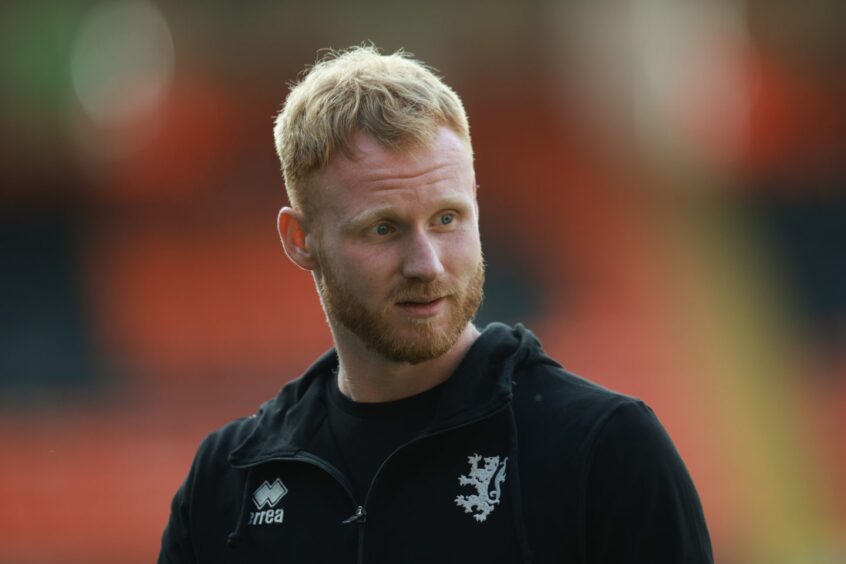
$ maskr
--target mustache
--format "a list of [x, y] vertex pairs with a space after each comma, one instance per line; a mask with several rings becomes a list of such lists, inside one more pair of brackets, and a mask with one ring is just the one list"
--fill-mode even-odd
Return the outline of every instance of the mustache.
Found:
[[[460, 296], [462, 292], [460, 286], [456, 286], [454, 281], [451, 283], [442, 279], [427, 282], [416, 280], [408, 280], [397, 286], [392, 292], [390, 297], [394, 303], [403, 302], [428, 302], [440, 298], [450, 296]], [[478, 282], [480, 289], [484, 282], [485, 264], [483, 256], [476, 268], [473, 280]], [[471, 281], [471, 286], [475, 283]]]

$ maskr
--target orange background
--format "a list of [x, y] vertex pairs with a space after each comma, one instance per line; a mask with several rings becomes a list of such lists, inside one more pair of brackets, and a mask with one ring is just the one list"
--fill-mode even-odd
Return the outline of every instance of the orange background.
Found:
[[465, 99], [475, 146], [483, 240], [490, 267], [481, 321], [525, 322], [564, 366], [601, 384], [647, 400], [668, 428], [699, 489], [719, 563], [846, 562], [846, 411], [846, 133], [843, 5], [837, 1], [731, 1], [695, 3], [664, 0], [573, 2], [218, 3], [54, 2], [11, 2], [0, 8], [0, 190], [2, 302], [0, 399], [0, 563], [148, 562], [154, 560], [171, 500], [203, 435], [233, 418], [250, 413], [331, 344], [310, 277], [289, 263], [276, 240], [275, 213], [286, 200], [271, 137], [272, 120], [297, 73], [324, 47], [342, 47], [368, 40], [390, 52], [402, 46], [436, 68]]

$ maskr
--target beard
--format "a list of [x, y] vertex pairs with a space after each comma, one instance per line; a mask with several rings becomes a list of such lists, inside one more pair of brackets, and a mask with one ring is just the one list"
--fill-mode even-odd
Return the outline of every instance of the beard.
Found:
[[[380, 310], [368, 307], [343, 283], [342, 278], [327, 260], [321, 260], [321, 273], [316, 279], [323, 306], [331, 326], [334, 320], [356, 336], [366, 348], [393, 362], [416, 364], [440, 357], [452, 348], [478, 310], [482, 301], [485, 274], [484, 261], [480, 255], [479, 262], [466, 287], [462, 289], [439, 281], [425, 282], [410, 280], [393, 290], [386, 306]], [[434, 318], [405, 320], [403, 328], [397, 328], [396, 304], [405, 301], [430, 301], [442, 297], [447, 301], [447, 324], [445, 328], [439, 327], [440, 316]]]

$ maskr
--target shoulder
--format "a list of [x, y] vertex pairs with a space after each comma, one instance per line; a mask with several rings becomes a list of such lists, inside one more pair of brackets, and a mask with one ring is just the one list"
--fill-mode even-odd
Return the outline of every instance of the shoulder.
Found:
[[543, 427], [548, 431], [558, 429], [562, 431], [567, 430], [586, 439], [593, 437], [618, 410], [625, 410], [627, 406], [642, 406], [648, 410], [640, 399], [616, 392], [566, 370], [551, 360], [534, 364], [524, 368], [513, 376], [513, 390], [515, 413], [523, 424]]
[[255, 413], [235, 419], [208, 433], [201, 442], [196, 452], [194, 463], [192, 467], [192, 473], [202, 470], [209, 470], [216, 467], [229, 466], [229, 456], [232, 451], [245, 442], [256, 433], [259, 428], [261, 419], [275, 400], [269, 400], [262, 404]]
[[637, 561], [665, 562], [713, 562], [709, 536], [701, 503], [694, 484], [682, 459], [666, 431], [650, 408], [642, 402], [623, 403], [613, 410], [598, 429], [587, 462], [584, 485], [584, 505], [586, 520], [586, 548], [593, 561], [616, 562], [635, 554]]
[[[670, 437], [650, 407], [641, 401], [619, 405], [605, 419], [598, 429], [592, 447], [589, 482], [590, 489], [601, 496], [612, 490], [611, 483], [621, 490], [647, 492], [652, 488], [660, 488], [666, 484], [681, 481], [692, 488], [687, 470]], [[687, 490], [674, 488], [678, 492]]]
[[599, 457], [604, 468], [609, 468], [609, 461], [603, 459], [612, 456], [620, 457], [630, 462], [642, 460], [643, 464], [679, 466], [681, 460], [668, 434], [650, 407], [641, 399], [616, 392], [569, 372], [550, 362], [529, 367], [515, 376], [513, 389], [515, 414], [521, 438], [540, 447], [558, 451], [566, 447], [567, 456], [577, 455], [584, 469], [596, 465]]
[[[523, 368], [515, 373], [513, 379], [513, 408], [521, 459], [521, 471], [531, 476], [535, 482], [545, 484], [545, 490], [560, 488], [565, 492], [577, 496], [567, 502], [577, 505], [583, 504], [582, 494], [571, 492], [572, 485], [579, 484], [577, 490], [583, 493], [597, 448], [604, 448], [618, 440], [616, 435], [606, 440], [604, 433], [609, 423], [616, 430], [615, 420], [621, 412], [624, 417], [639, 417], [647, 407], [640, 400], [608, 389], [564, 369], [549, 359]], [[641, 421], [638, 429], [646, 426]], [[635, 415], [629, 415], [631, 409], [635, 411]]]
[[579, 532], [589, 562], [711, 562], [710, 543], [702, 509], [695, 487], [680, 456], [666, 431], [650, 407], [639, 399], [615, 392], [568, 372], [550, 361], [525, 368], [514, 376], [514, 406], [519, 438], [522, 474], [529, 478], [527, 492], [533, 504], [551, 511], [563, 504], [577, 507], [580, 517], [572, 523]]
[[208, 434], [202, 442], [197, 452], [194, 467], [206, 467], [210, 465], [231, 465], [234, 453], [239, 452], [241, 458], [249, 458], [248, 453], [262, 452], [272, 440], [277, 441], [298, 429], [301, 421], [289, 415], [296, 412], [303, 412], [305, 408], [315, 403], [315, 395], [319, 393], [318, 374], [308, 373], [284, 385], [277, 396], [261, 404], [255, 413], [234, 420]]

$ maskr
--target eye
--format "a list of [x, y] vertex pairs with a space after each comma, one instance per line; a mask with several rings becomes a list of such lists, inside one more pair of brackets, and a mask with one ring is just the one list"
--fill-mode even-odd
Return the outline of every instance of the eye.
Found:
[[373, 231], [376, 235], [383, 236], [390, 234], [392, 230], [391, 226], [387, 223], [378, 223], [373, 229]]
[[453, 213], [445, 213], [440, 216], [440, 223], [443, 225], [448, 225], [454, 222], [455, 218], [455, 214]]

